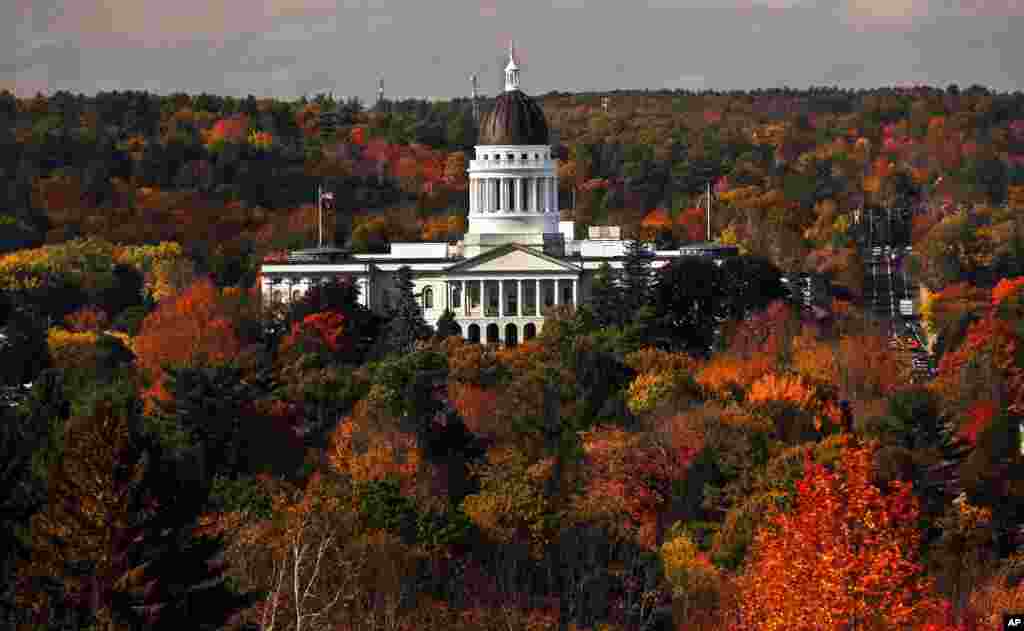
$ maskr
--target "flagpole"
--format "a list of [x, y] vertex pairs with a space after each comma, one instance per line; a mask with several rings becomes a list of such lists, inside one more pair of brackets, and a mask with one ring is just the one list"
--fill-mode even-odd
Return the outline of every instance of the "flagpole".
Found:
[[322, 186], [318, 185], [317, 190], [317, 198], [318, 220], [318, 248], [322, 248], [322, 196], [321, 187]]

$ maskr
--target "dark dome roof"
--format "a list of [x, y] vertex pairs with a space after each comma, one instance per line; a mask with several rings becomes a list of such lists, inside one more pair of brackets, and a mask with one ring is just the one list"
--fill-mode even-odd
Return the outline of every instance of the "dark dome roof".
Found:
[[531, 98], [519, 90], [505, 91], [496, 98], [494, 108], [481, 119], [478, 144], [483, 145], [545, 145], [549, 143], [549, 134], [547, 124], [541, 107]]

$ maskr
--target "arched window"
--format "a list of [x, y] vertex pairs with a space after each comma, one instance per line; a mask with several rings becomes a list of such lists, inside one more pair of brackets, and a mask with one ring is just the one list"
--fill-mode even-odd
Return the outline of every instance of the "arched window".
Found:
[[431, 287], [426, 287], [423, 291], [423, 303], [424, 309], [432, 309], [434, 301], [433, 298], [433, 291]]

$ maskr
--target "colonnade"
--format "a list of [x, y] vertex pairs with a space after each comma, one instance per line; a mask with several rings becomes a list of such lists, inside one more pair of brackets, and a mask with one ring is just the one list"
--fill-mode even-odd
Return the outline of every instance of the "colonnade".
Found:
[[551, 177], [480, 176], [471, 178], [470, 185], [471, 213], [498, 213], [529, 212], [542, 213], [555, 212], [557, 208], [557, 178]]
[[578, 305], [578, 278], [516, 278], [512, 279], [476, 279], [448, 280], [447, 307], [458, 315], [465, 317], [507, 317], [540, 316], [542, 308], [563, 304]]

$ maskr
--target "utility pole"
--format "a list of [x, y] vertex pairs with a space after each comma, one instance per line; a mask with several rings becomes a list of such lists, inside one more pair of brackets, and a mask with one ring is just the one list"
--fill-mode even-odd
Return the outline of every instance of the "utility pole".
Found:
[[706, 216], [707, 236], [707, 240], [710, 244], [711, 240], [711, 194], [710, 179], [707, 184], [707, 209]]
[[318, 249], [323, 247], [323, 227], [322, 216], [325, 205], [329, 211], [333, 207], [334, 196], [333, 192], [325, 191], [318, 184], [317, 193], [318, 223]]

